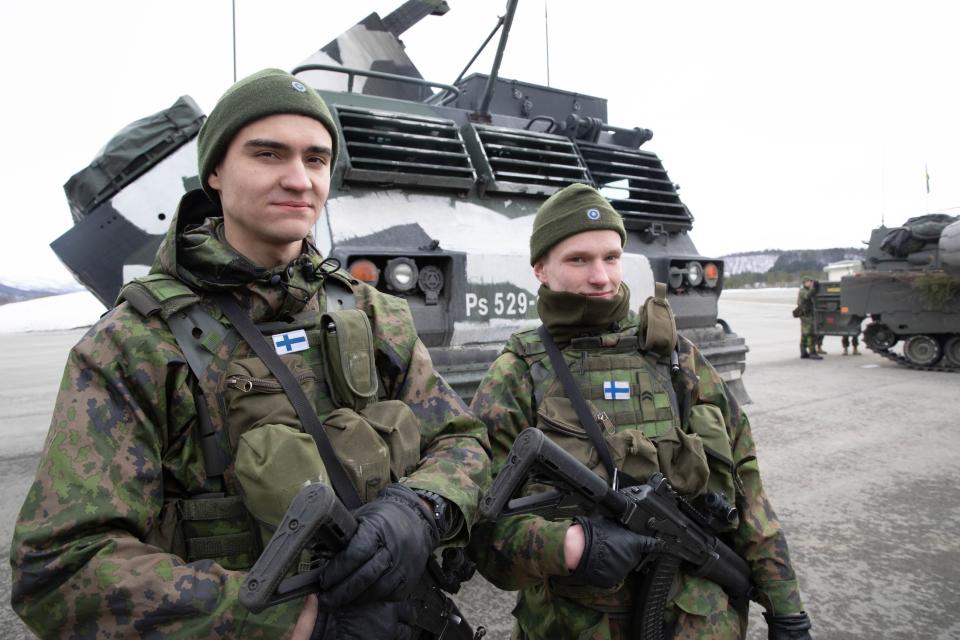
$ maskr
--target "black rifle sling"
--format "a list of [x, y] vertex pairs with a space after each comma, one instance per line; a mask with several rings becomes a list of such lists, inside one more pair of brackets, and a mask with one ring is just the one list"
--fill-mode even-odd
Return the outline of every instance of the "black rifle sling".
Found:
[[611, 481], [615, 483], [617, 472], [609, 448], [601, 433], [595, 417], [590, 411], [582, 394], [571, 373], [567, 364], [555, 342], [545, 326], [541, 325], [537, 331], [554, 368], [576, 413], [578, 418], [595, 447]]
[[290, 370], [270, 346], [252, 321], [229, 293], [216, 294], [215, 299], [228, 319], [257, 355], [264, 363], [281, 385], [294, 408], [306, 432], [313, 437], [335, 491], [340, 500], [350, 510], [358, 508], [362, 502], [356, 489], [348, 477], [334, 451], [331, 443], [311, 403]]

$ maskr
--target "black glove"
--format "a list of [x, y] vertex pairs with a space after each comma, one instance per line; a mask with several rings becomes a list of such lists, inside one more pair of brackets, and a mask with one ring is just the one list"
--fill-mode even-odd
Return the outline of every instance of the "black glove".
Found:
[[416, 604], [410, 600], [398, 602], [379, 602], [368, 605], [345, 607], [327, 614], [328, 620], [322, 640], [414, 640], [416, 633], [413, 624], [415, 620]]
[[611, 588], [621, 583], [626, 577], [640, 562], [644, 555], [655, 550], [657, 542], [654, 538], [633, 533], [619, 524], [604, 517], [576, 517], [576, 522], [582, 526], [585, 536], [585, 547], [579, 563], [572, 575], [590, 585], [602, 588]]
[[321, 608], [333, 610], [350, 603], [371, 603], [381, 600], [400, 600], [417, 583], [438, 540], [438, 531], [433, 518], [420, 498], [407, 487], [393, 483], [382, 491], [378, 498], [362, 506], [353, 513], [359, 525], [347, 547], [331, 558], [321, 570], [319, 581], [321, 590], [318, 594]]
[[768, 612], [762, 612], [768, 626], [768, 640], [812, 640], [809, 631], [811, 627], [811, 621], [805, 612], [793, 614], [770, 615]]

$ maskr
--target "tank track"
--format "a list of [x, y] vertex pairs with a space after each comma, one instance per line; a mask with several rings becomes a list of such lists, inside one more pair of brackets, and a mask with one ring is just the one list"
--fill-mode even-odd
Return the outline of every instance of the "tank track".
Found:
[[889, 349], [880, 349], [873, 346], [868, 342], [864, 341], [866, 346], [872, 351], [885, 359], [890, 360], [900, 365], [914, 370], [931, 371], [960, 373], [960, 367], [946, 365], [943, 357], [937, 365], [927, 366], [919, 365], [911, 361], [905, 357], [895, 353]]

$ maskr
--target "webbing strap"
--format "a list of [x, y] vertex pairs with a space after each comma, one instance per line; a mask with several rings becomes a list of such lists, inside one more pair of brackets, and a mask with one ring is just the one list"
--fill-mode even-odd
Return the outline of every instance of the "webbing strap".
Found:
[[[224, 326], [203, 309], [198, 302], [183, 310], [171, 315], [166, 321], [178, 344], [191, 371], [198, 382], [206, 375], [213, 360], [213, 353], [222, 343], [226, 336], [226, 330]], [[213, 425], [202, 388], [198, 385], [195, 391], [200, 445], [205, 471], [208, 478], [217, 478], [223, 475], [230, 462], [218, 442], [219, 437]]]
[[181, 501], [178, 507], [182, 520], [189, 521], [204, 521], [224, 519], [229, 519], [246, 516], [246, 509], [240, 496], [228, 496], [230, 497], [206, 498], [195, 498]]
[[230, 293], [218, 293], [214, 297], [221, 309], [233, 326], [263, 362], [281, 385], [294, 408], [305, 431], [313, 437], [335, 491], [341, 501], [350, 510], [357, 508], [362, 504], [359, 494], [347, 475], [335, 453], [331, 443], [312, 405], [290, 369], [285, 365]]
[[560, 351], [545, 325], [541, 325], [537, 331], [554, 368], [576, 413], [581, 424], [589, 436], [606, 469], [611, 482], [615, 482], [618, 475], [607, 444], [602, 435], [595, 417], [590, 411], [577, 384], [573, 378], [568, 366]]
[[251, 531], [246, 533], [228, 534], [206, 537], [191, 538], [187, 540], [187, 553], [190, 560], [219, 558], [220, 557], [255, 553], [257, 548]]

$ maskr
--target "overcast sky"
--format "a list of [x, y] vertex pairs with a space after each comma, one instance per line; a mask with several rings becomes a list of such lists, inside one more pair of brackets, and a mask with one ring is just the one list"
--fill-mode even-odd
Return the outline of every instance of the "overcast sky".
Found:
[[[705, 256], [773, 248], [792, 249], [858, 245], [884, 217], [888, 227], [930, 211], [960, 212], [960, 133], [957, 35], [960, 3], [923, 1], [681, 2], [547, 0], [550, 85], [607, 98], [611, 124], [652, 128], [655, 138], [643, 147], [658, 153], [696, 219], [692, 237]], [[131, 121], [170, 106], [181, 94], [189, 94], [208, 112], [233, 79], [230, 0], [25, 0], [0, 3], [0, 107], [9, 148], [0, 161], [5, 206], [0, 241], [0, 278], [70, 280], [48, 245], [73, 224], [61, 185], [86, 166], [111, 136]], [[291, 68], [373, 10], [384, 16], [402, 1], [236, 0], [238, 76], [269, 66]], [[452, 82], [506, 8], [504, 0], [448, 0], [451, 10], [445, 17], [429, 17], [403, 35], [408, 54], [426, 78]], [[505, 77], [546, 84], [545, 0], [521, 0], [501, 73]], [[494, 42], [472, 69], [488, 73], [495, 48]]]

